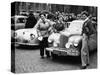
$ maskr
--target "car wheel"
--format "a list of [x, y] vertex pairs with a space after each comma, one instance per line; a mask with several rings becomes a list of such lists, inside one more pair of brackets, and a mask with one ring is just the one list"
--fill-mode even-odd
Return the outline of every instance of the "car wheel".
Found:
[[56, 59], [57, 57], [57, 55], [52, 52], [51, 53], [52, 60]]

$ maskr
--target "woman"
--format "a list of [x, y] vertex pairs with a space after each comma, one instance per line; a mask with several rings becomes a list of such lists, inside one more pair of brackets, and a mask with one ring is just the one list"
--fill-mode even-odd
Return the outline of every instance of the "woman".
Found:
[[[53, 24], [50, 20], [46, 19], [46, 15], [43, 13], [42, 13], [38, 16], [40, 16], [40, 18], [37, 23], [35, 27], [37, 29], [38, 35], [39, 38], [38, 38], [40, 41], [40, 54], [41, 58], [44, 58], [44, 50], [47, 46], [48, 48], [48, 36], [49, 36], [52, 24]], [[47, 50], [46, 53], [47, 57], [50, 57], [49, 52]]]

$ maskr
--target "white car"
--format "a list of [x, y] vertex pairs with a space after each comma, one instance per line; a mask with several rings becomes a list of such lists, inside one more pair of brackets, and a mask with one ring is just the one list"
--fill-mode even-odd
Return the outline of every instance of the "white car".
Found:
[[[48, 41], [48, 42], [52, 44], [49, 46], [52, 46], [45, 49], [48, 51], [49, 51], [52, 57], [55, 58], [55, 56], [58, 56], [56, 55], [61, 56], [80, 56], [80, 52], [82, 45], [82, 37], [81, 32], [82, 34], [82, 29], [84, 21], [80, 20], [74, 20], [76, 21], [72, 21], [70, 24], [69, 28], [65, 29], [66, 30], [59, 32], [61, 33], [54, 33], [49, 36]], [[90, 51], [95, 50], [96, 50], [97, 46], [97, 33], [93, 33], [95, 34], [90, 35], [88, 42], [90, 50]]]
[[35, 45], [39, 45], [39, 42], [37, 32], [35, 28], [30, 28], [28, 29], [22, 29], [16, 30], [14, 36], [15, 34], [15, 43], [19, 44], [20, 45], [30, 45], [34, 46]]

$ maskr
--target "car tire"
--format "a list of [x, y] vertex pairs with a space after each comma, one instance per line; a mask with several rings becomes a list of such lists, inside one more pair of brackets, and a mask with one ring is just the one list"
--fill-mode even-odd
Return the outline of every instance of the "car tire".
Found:
[[56, 59], [57, 57], [57, 55], [52, 52], [51, 51], [51, 56], [52, 60]]

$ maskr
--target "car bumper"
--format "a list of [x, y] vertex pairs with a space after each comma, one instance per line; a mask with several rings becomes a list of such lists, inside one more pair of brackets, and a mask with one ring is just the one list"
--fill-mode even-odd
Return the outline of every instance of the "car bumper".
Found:
[[57, 54], [59, 56], [79, 56], [80, 54], [79, 50], [76, 48], [68, 48], [70, 49], [62, 48], [58, 48], [50, 47], [45, 49], [48, 51], [53, 52], [53, 54]]

